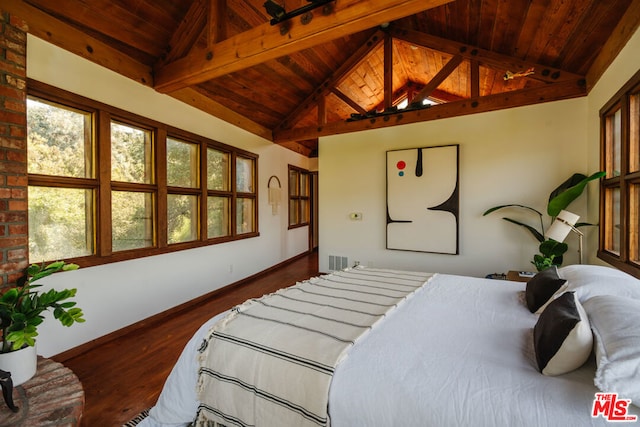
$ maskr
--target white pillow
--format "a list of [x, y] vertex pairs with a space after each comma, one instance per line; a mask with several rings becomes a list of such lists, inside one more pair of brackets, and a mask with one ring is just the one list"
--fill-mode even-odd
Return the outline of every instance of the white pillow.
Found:
[[584, 303], [585, 310], [588, 314], [595, 338], [595, 349], [597, 368], [594, 384], [603, 392], [617, 392], [620, 399], [631, 399], [634, 405], [640, 407], [640, 300], [631, 299], [608, 295], [594, 296]]
[[[610, 267], [591, 265], [571, 265], [558, 269], [559, 276], [567, 280], [567, 285], [564, 291], [575, 291], [582, 304], [591, 297], [598, 295], [613, 295], [640, 300], [640, 280], [624, 272]], [[559, 290], [552, 298], [558, 297], [564, 290]]]
[[539, 369], [545, 375], [553, 376], [563, 374], [579, 368], [588, 360], [593, 348], [593, 337], [587, 315], [574, 292], [567, 292], [549, 303], [538, 319], [534, 329], [534, 348]]

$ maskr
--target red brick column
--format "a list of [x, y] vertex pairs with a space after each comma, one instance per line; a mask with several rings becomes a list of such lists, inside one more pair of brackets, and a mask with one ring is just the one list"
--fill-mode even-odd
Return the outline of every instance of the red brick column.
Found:
[[26, 42], [28, 28], [26, 22], [3, 11], [0, 15], [0, 192], [0, 288], [14, 284], [21, 275], [28, 264], [28, 218], [27, 195], [27, 153], [26, 130]]

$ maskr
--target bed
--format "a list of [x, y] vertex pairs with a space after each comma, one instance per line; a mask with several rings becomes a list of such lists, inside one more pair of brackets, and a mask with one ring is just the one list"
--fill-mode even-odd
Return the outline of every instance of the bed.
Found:
[[[326, 398], [327, 424], [334, 427], [381, 426], [585, 426], [608, 425], [611, 420], [637, 422], [640, 402], [640, 281], [620, 271], [601, 266], [569, 266], [540, 273], [527, 283], [449, 275], [366, 268], [349, 269], [321, 277], [340, 288], [367, 281], [359, 276], [423, 275], [423, 284], [403, 297], [352, 342], [337, 359]], [[203, 343], [234, 315], [228, 312], [214, 317], [204, 324], [190, 340], [168, 378], [159, 399], [141, 426], [188, 426], [203, 410], [198, 393]], [[280, 420], [269, 420], [259, 417], [250, 426], [288, 425]], [[236, 406], [251, 411], [252, 402], [236, 402]], [[243, 425], [225, 418], [224, 426]], [[297, 381], [287, 380], [284, 388], [292, 387]], [[199, 425], [217, 425], [212, 422], [200, 421]], [[317, 400], [311, 389], [309, 399]], [[283, 379], [281, 372], [270, 374]]]

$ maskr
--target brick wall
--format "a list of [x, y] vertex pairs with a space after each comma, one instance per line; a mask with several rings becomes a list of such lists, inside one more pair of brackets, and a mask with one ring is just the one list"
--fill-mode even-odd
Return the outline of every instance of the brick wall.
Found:
[[26, 119], [26, 43], [27, 25], [24, 21], [6, 13], [0, 13], [0, 198], [0, 288], [14, 284], [23, 273], [28, 263], [28, 229]]

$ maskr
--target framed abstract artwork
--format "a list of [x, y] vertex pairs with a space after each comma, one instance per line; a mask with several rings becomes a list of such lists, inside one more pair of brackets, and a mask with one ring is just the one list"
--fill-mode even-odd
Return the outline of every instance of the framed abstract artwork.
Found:
[[386, 242], [387, 249], [414, 251], [459, 255], [459, 144], [386, 151], [387, 209]]

